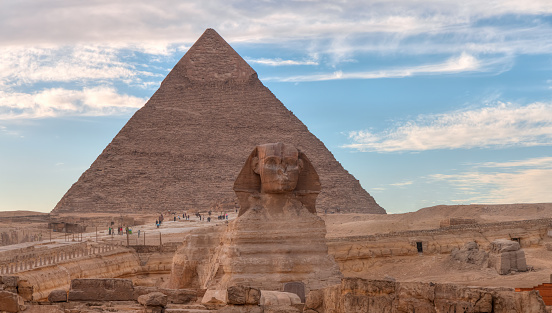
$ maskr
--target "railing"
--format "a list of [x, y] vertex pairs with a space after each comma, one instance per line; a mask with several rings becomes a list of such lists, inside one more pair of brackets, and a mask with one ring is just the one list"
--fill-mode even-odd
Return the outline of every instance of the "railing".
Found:
[[26, 271], [40, 267], [53, 265], [70, 260], [109, 252], [121, 248], [121, 246], [104, 244], [99, 244], [89, 245], [86, 243], [82, 243], [78, 244], [74, 244], [70, 246], [60, 247], [45, 250], [33, 251], [18, 255], [11, 258], [0, 258], [0, 275], [9, 274]]

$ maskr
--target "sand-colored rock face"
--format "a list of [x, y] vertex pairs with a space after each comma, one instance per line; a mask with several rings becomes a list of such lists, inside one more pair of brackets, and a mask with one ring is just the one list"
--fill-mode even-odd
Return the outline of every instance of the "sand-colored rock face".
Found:
[[[257, 147], [250, 156], [236, 181], [235, 189], [242, 204], [239, 218], [229, 223], [225, 230], [219, 233], [219, 245], [205, 244], [213, 239], [202, 236], [195, 237], [196, 243], [192, 249], [182, 249], [176, 252], [171, 280], [172, 288], [183, 288], [199, 284], [201, 288], [224, 289], [233, 285], [245, 285], [267, 290], [282, 290], [284, 282], [304, 282], [306, 290], [317, 289], [338, 283], [341, 276], [339, 269], [333, 258], [329, 256], [325, 240], [325, 222], [316, 215], [314, 206], [319, 187], [318, 177], [306, 156], [295, 149], [281, 144], [271, 144]], [[215, 253], [210, 260], [194, 260], [201, 242]], [[263, 188], [263, 184], [269, 184], [268, 188]]]
[[342, 212], [386, 213], [351, 175], [347, 172], [318, 138], [262, 84], [254, 70], [212, 29], [208, 29], [189, 50], [173, 69], [144, 107], [138, 110], [102, 153], [56, 205], [53, 213], [79, 212], [157, 212], [161, 209], [179, 210], [208, 210], [214, 203], [235, 198], [232, 187], [239, 170], [251, 147], [268, 142], [289, 142], [309, 155], [321, 178], [322, 186], [318, 207], [321, 211], [340, 208]]
[[527, 292], [515, 292], [511, 289], [505, 288], [483, 288], [467, 287], [448, 284], [418, 283], [401, 283], [389, 281], [366, 280], [357, 278], [344, 278], [341, 284], [312, 292], [308, 294], [304, 312], [315, 313], [383, 312], [394, 313], [409, 312], [424, 313], [447, 312], [465, 312], [470, 313], [483, 312], [506, 313], [545, 313], [546, 309], [541, 297], [535, 291]]

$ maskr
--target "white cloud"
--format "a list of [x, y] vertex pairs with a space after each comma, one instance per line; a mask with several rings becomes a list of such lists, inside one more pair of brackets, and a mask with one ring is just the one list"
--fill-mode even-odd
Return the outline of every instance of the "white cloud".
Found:
[[295, 60], [284, 60], [280, 58], [273, 59], [269, 59], [265, 58], [257, 59], [247, 58], [246, 61], [250, 63], [265, 65], [272, 66], [279, 66], [300, 65], [316, 65], [320, 64], [317, 61], [313, 60], [303, 60], [299, 61]]
[[350, 132], [349, 138], [354, 142], [343, 146], [363, 151], [393, 152], [400, 151], [420, 151], [440, 149], [466, 149], [478, 147], [492, 147], [497, 148], [517, 146], [533, 146], [552, 145], [552, 103], [534, 103], [524, 106], [500, 103], [496, 105], [472, 110], [457, 111], [443, 114], [427, 115], [421, 115], [417, 119], [402, 123], [393, 128], [380, 132], [373, 132], [366, 130]]
[[410, 185], [414, 184], [413, 183], [413, 181], [403, 181], [405, 182], [401, 182], [390, 184], [388, 185], [400, 187]]
[[[494, 162], [484, 163], [478, 165], [474, 168], [466, 172], [455, 174], [438, 174], [430, 175], [429, 178], [435, 181], [446, 182], [456, 187], [460, 192], [466, 196], [461, 202], [472, 203], [525, 203], [548, 202], [552, 202], [552, 194], [549, 187], [552, 186], [552, 158], [546, 157], [529, 159], [498, 163]], [[490, 172], [488, 168], [495, 169]], [[503, 169], [498, 170], [499, 167]]]
[[46, 89], [32, 94], [0, 92], [0, 119], [40, 118], [64, 116], [97, 116], [123, 114], [128, 114], [143, 106], [147, 99], [140, 98], [132, 96], [118, 94], [114, 88], [110, 87], [96, 87], [94, 88], [85, 88], [81, 90], [71, 90], [59, 88]]
[[390, 69], [374, 71], [354, 72], [350, 72], [336, 71], [332, 73], [306, 75], [286, 77], [272, 77], [264, 78], [264, 80], [269, 81], [294, 82], [322, 81], [348, 79], [368, 79], [391, 78], [398, 78], [419, 75], [427, 75], [466, 72], [483, 70], [482, 64], [473, 56], [463, 52], [459, 57], [451, 58], [441, 63]]
[[137, 70], [131, 65], [121, 61], [117, 53], [121, 51], [111, 47], [91, 46], [80, 46], [66, 47], [0, 48], [0, 85], [9, 86], [28, 84], [39, 82], [65, 82], [89, 80], [133, 80], [140, 81], [139, 76], [156, 76], [156, 74]]

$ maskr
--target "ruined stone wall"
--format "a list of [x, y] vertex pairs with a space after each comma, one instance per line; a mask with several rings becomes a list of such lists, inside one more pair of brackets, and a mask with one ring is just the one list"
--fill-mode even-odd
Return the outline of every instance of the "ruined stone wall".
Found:
[[528, 247], [542, 244], [543, 239], [547, 238], [547, 232], [552, 226], [552, 219], [539, 219], [535, 220], [518, 221], [483, 224], [459, 225], [443, 228], [428, 230], [409, 231], [363, 236], [336, 238], [331, 238], [327, 240], [329, 251], [338, 263], [343, 274], [347, 276], [354, 276], [357, 272], [362, 272], [369, 263], [369, 258], [414, 255], [418, 255], [417, 242], [422, 242], [423, 254], [448, 254], [455, 248], [462, 248], [466, 242], [476, 241], [482, 249], [489, 250], [491, 242], [496, 239], [504, 239], [519, 238], [521, 247]]
[[105, 278], [118, 277], [141, 271], [140, 263], [137, 255], [131, 249], [116, 249], [98, 254], [89, 255], [81, 258], [77, 258], [37, 268], [19, 273], [19, 285], [32, 287], [31, 291], [29, 295], [25, 295], [27, 300], [37, 301], [46, 298], [52, 290], [61, 289], [69, 290], [71, 279], [80, 278]]
[[413, 282], [409, 283], [359, 279], [361, 278], [344, 278], [339, 285], [308, 293], [304, 313], [384, 312], [389, 313], [411, 312], [422, 313], [447, 312], [457, 312], [528, 313], [543, 313], [547, 312], [545, 304], [536, 291], [518, 292], [508, 288], [481, 288], [467, 287], [448, 284], [420, 283]]

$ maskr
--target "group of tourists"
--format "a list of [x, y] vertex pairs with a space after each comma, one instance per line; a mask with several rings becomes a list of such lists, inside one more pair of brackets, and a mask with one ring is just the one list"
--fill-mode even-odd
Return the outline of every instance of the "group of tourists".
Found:
[[[118, 235], [122, 235], [126, 233], [127, 234], [131, 235], [132, 233], [132, 229], [129, 227], [124, 227], [126, 228], [120, 227], [117, 228], [117, 233]], [[108, 229], [108, 234], [110, 235], [114, 235], [114, 228], [110, 227]]]

